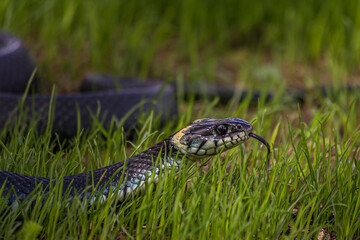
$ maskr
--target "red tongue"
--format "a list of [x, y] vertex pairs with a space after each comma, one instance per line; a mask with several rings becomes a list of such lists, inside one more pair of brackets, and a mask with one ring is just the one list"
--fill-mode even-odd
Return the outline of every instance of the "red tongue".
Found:
[[270, 146], [268, 142], [263, 138], [251, 132], [250, 134], [249, 132], [249, 136], [254, 138], [261, 142], [262, 143], [266, 146], [268, 151], [267, 155], [268, 167], [269, 169], [270, 163], [270, 155], [271, 151], [270, 150]]

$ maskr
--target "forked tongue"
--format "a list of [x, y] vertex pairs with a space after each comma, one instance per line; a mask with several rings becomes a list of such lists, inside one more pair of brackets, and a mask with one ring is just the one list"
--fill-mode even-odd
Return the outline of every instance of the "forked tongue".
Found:
[[271, 151], [270, 150], [270, 146], [268, 142], [263, 138], [259, 136], [254, 133], [250, 132], [252, 133], [249, 133], [249, 136], [254, 138], [261, 142], [262, 143], [266, 146], [268, 151], [267, 155], [267, 159], [268, 163], [267, 164], [269, 169], [270, 163], [270, 155]]

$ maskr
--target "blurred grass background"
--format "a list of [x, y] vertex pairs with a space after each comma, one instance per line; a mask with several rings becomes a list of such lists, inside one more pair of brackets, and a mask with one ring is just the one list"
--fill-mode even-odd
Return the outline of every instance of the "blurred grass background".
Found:
[[300, 1], [275, 0], [261, 1], [229, 0], [220, 1], [204, 0], [167, 1], [161, 0], [147, 1], [139, 0], [135, 1], [93, 0], [86, 1], [26, 0], [21, 1], [3, 0], [0, 4], [0, 25], [2, 29], [9, 31], [22, 38], [37, 63], [42, 78], [44, 91], [48, 92], [55, 82], [62, 91], [75, 91], [86, 72], [102, 72], [125, 76], [147, 77], [165, 79], [182, 75], [189, 81], [198, 81], [202, 80], [229, 83], [252, 88], [266, 81], [270, 86], [279, 87], [305, 86], [309, 88], [322, 83], [333, 83], [358, 82], [360, 51], [360, 4], [358, 0]]

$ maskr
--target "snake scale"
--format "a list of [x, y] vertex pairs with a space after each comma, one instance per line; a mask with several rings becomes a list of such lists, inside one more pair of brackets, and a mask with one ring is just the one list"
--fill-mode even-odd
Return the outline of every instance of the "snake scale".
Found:
[[[218, 154], [223, 151], [239, 145], [252, 137], [266, 145], [269, 156], [270, 150], [269, 144], [261, 137], [253, 133], [253, 129], [250, 123], [241, 119], [233, 117], [221, 119], [210, 118], [200, 119], [195, 121], [189, 125], [146, 150], [123, 161], [101, 168], [88, 172], [61, 178], [63, 190], [63, 194], [67, 191], [69, 197], [80, 196], [89, 196], [95, 192], [105, 200], [111, 194], [116, 194], [118, 199], [122, 201], [130, 195], [144, 188], [146, 181], [152, 180], [156, 182], [160, 173], [166, 170], [179, 170], [181, 162], [185, 160], [195, 161]], [[34, 177], [6, 171], [0, 171], [0, 189], [3, 189], [2, 196], [7, 198], [7, 205], [17, 205], [21, 202], [26, 201], [32, 192], [41, 189], [43, 195], [48, 193], [51, 185], [60, 180], [43, 177]]]

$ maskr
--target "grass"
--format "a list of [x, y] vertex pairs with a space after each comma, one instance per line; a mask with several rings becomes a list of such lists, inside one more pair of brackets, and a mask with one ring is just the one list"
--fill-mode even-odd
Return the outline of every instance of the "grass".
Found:
[[104, 72], [121, 75], [203, 82], [219, 82], [244, 88], [276, 91], [275, 97], [270, 103], [261, 98], [255, 107], [247, 100], [239, 103], [236, 98], [226, 104], [219, 103], [219, 99], [184, 99], [179, 91], [180, 117], [163, 126], [151, 115], [141, 116], [135, 139], [128, 141], [121, 125], [114, 125], [113, 131], [106, 131], [98, 124], [88, 133], [79, 131], [77, 136], [64, 142], [52, 137], [50, 128], [40, 135], [33, 129], [35, 122], [23, 125], [21, 116], [13, 127], [8, 126], [0, 131], [0, 169], [28, 175], [54, 177], [76, 174], [120, 161], [143, 150], [198, 118], [233, 116], [245, 119], [252, 123], [256, 133], [268, 140], [272, 147], [271, 169], [266, 168], [266, 150], [258, 141], [250, 140], [240, 147], [207, 162], [183, 164], [181, 172], [175, 176], [173, 172], [164, 175], [156, 187], [149, 183], [144, 193], [120, 204], [111, 198], [104, 202], [97, 201], [90, 207], [79, 199], [59, 201], [57, 184], [47, 200], [38, 195], [35, 205], [26, 204], [12, 211], [0, 200], [0, 236], [5, 239], [65, 239], [164, 238], [185, 239], [316, 239], [320, 233], [336, 235], [337, 239], [355, 239], [360, 237], [360, 202], [359, 198], [360, 166], [359, 93], [335, 90], [330, 96], [309, 96], [302, 106], [284, 103], [281, 97], [288, 87], [298, 86], [312, 90], [324, 82], [336, 86], [346, 83], [358, 84], [359, 58], [359, 1], [280, 1], [254, 2], [225, 0], [221, 2], [188, 0], [170, 3], [166, 1], [53, 1], [15, 1], [5, 0], [0, 2], [0, 26], [22, 38], [37, 64], [41, 79], [42, 92], [50, 92], [53, 84], [58, 85], [59, 92], [75, 92], [85, 72]]
[[[360, 97], [343, 94], [338, 97], [349, 98], [342, 103], [349, 103], [348, 109], [340, 108], [339, 103], [329, 99], [316, 110], [313, 119], [307, 123], [303, 122], [300, 108], [297, 114], [299, 120], [293, 123], [291, 117], [282, 117], [281, 114], [289, 112], [281, 110], [275, 114], [268, 109], [279, 109], [280, 101], [264, 105], [260, 102], [257, 112], [245, 118], [254, 123], [255, 132], [265, 137], [272, 144], [272, 163], [269, 172], [266, 167], [266, 149], [255, 141], [249, 140], [246, 144], [208, 162], [194, 163], [184, 162], [180, 173], [176, 175], [171, 172], [162, 177], [158, 185], [149, 184], [144, 194], [138, 195], [125, 202], [116, 204], [116, 199], [110, 199], [103, 203], [98, 201], [90, 207], [85, 203], [75, 199], [59, 201], [58, 185], [42, 207], [42, 196], [37, 196], [38, 200], [35, 205], [25, 204], [18, 209], [11, 210], [2, 203], [3, 212], [0, 216], [1, 230], [2, 236], [7, 239], [33, 237], [50, 239], [75, 238], [142, 238], [251, 239], [298, 238], [307, 239], [316, 237], [325, 227], [329, 233], [336, 232], [338, 239], [359, 237], [360, 232], [358, 187], [360, 183], [358, 161], [360, 152], [357, 105]], [[34, 131], [22, 128], [16, 133], [9, 129], [1, 134], [1, 169], [30, 175], [55, 177], [79, 173], [117, 162], [145, 149], [156, 141], [173, 132], [173, 125], [163, 127], [164, 131], [158, 131], [157, 123], [150, 117], [142, 119], [143, 126], [131, 145], [126, 141], [121, 126], [113, 131], [103, 135], [97, 127], [88, 135], [79, 135], [65, 145], [56, 146], [56, 142], [50, 140], [50, 131], [38, 136]], [[203, 115], [204, 107], [198, 113], [194, 104], [182, 118], [192, 120]], [[242, 116], [249, 112], [248, 103], [241, 103], [237, 107], [235, 116]], [[179, 118], [177, 125], [184, 126], [189, 122]], [[216, 107], [212, 107], [215, 113], [221, 111]], [[296, 217], [292, 211], [297, 211]], [[216, 115], [210, 117], [221, 117]]]

